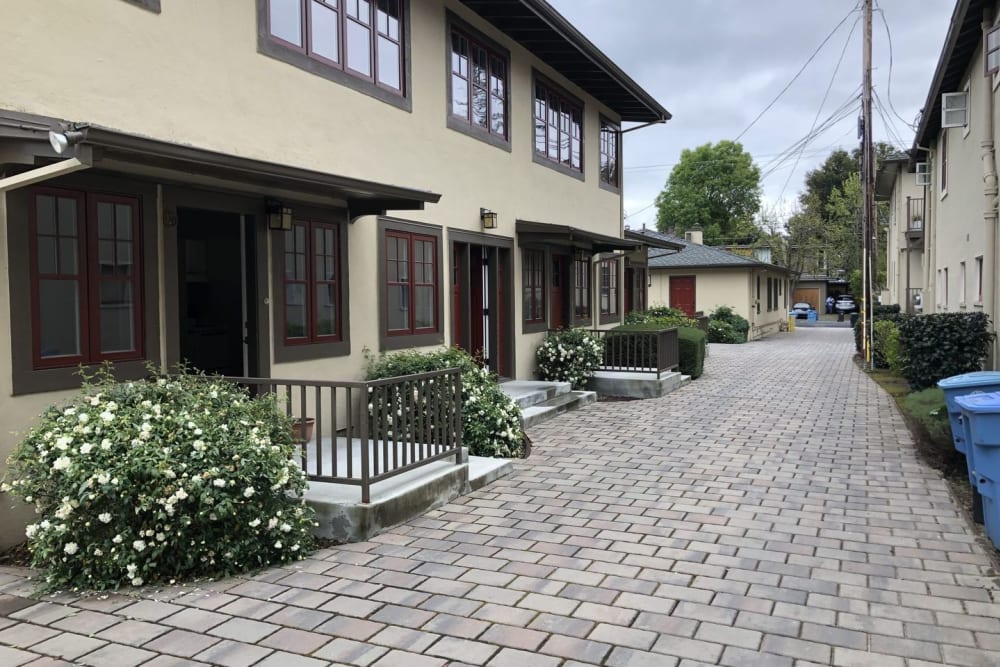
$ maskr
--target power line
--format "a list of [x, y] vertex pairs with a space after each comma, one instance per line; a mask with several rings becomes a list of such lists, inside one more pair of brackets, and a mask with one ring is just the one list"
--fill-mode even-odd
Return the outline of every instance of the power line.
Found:
[[917, 127], [916, 123], [907, 121], [900, 116], [892, 103], [891, 94], [891, 87], [893, 64], [893, 49], [892, 44], [891, 31], [883, 10], [876, 4], [876, 12], [880, 15], [886, 31], [889, 50], [889, 66], [887, 86], [887, 99], [890, 110], [897, 118], [913, 131], [916, 132]]
[[847, 20], [853, 14], [858, 10], [858, 5], [855, 6], [835, 27], [826, 37], [789, 82], [778, 94], [751, 122], [736, 138], [735, 141], [739, 141], [760, 119], [764, 114], [772, 108], [783, 95], [795, 82], [826, 44]]
[[[860, 20], [860, 16], [853, 24], [835, 67], [832, 75], [821, 102], [812, 122], [809, 132], [812, 133], [815, 128], [820, 115], [835, 81], [840, 68], [852, 39], [855, 30]], [[781, 190], [778, 199], [782, 198], [787, 187], [799, 163], [806, 144], [803, 144], [796, 158], [792, 169], [789, 173]]]

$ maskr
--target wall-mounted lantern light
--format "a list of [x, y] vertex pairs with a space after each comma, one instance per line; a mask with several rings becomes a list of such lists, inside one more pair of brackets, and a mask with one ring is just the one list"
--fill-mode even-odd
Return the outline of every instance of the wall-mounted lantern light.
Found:
[[480, 208], [480, 216], [482, 223], [484, 229], [496, 229], [498, 221], [498, 214], [485, 208]]
[[286, 206], [283, 202], [276, 200], [267, 200], [266, 204], [266, 208], [268, 224], [269, 229], [279, 231], [286, 231], [291, 229], [292, 225], [292, 213], [291, 208]]

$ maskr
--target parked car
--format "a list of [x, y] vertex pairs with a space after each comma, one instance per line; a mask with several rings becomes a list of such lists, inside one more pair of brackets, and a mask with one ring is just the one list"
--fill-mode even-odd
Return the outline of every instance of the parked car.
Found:
[[792, 305], [792, 312], [796, 319], [807, 319], [809, 310], [812, 310], [812, 306], [810, 304], [803, 302], [799, 302]]
[[857, 311], [857, 304], [851, 295], [840, 295], [835, 302], [835, 310], [839, 313], [849, 313]]

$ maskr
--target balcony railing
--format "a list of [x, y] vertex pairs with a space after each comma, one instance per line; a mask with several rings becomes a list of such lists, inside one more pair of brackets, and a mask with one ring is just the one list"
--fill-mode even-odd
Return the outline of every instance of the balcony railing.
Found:
[[923, 230], [923, 223], [925, 215], [925, 200], [922, 198], [907, 198], [907, 232], [918, 232]]
[[601, 340], [603, 345], [603, 358], [599, 370], [621, 372], [655, 373], [658, 379], [664, 372], [676, 369], [679, 365], [679, 354], [678, 333], [676, 327], [657, 330], [644, 331], [632, 330], [591, 330], [593, 334]]
[[434, 372], [370, 381], [345, 382], [236, 377], [226, 377], [229, 381], [250, 387], [256, 393], [274, 393], [286, 414], [295, 418], [294, 433], [301, 447], [301, 464], [310, 481], [360, 486], [362, 503], [371, 502], [371, 485], [427, 464], [453, 456], [460, 462], [462, 445], [461, 378], [458, 368]]

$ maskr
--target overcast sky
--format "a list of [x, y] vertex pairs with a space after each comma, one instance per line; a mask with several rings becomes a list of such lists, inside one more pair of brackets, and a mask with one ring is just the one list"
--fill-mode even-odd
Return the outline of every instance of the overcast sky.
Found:
[[[837, 146], [850, 150], [858, 145], [857, 124], [861, 99], [837, 122], [784, 162], [781, 156], [860, 92], [862, 72], [862, 27], [858, 0], [619, 0], [612, 11], [607, 0], [549, 0], [553, 5], [674, 115], [670, 122], [624, 135], [624, 204], [629, 226], [655, 225], [655, 207], [650, 207], [684, 148], [738, 137], [791, 80], [828, 35], [829, 40], [783, 96], [740, 139], [762, 171], [765, 206], [778, 207], [787, 215], [803, 186], [805, 172], [819, 165]], [[885, 109], [888, 125], [874, 108], [873, 138], [911, 147], [914, 133], [910, 127], [924, 103], [954, 7], [954, 0], [877, 0], [873, 24], [873, 77], [875, 92]], [[892, 73], [890, 90], [890, 54], [887, 24], [892, 45]]]

